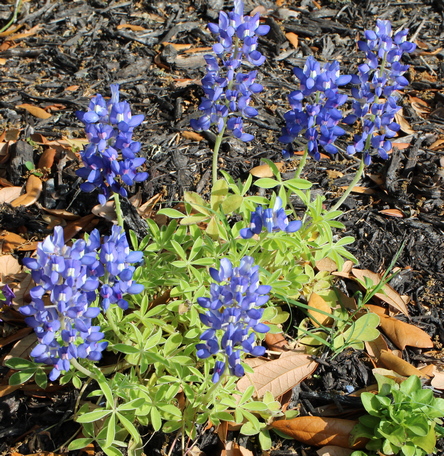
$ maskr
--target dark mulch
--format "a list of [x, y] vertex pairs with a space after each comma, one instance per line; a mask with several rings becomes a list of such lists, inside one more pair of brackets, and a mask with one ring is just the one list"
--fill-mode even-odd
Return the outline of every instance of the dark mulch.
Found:
[[[343, 205], [346, 230], [337, 236], [350, 235], [357, 239], [350, 250], [359, 260], [360, 266], [377, 272], [385, 270], [404, 241], [405, 247], [396, 264], [403, 270], [391, 283], [396, 290], [411, 297], [411, 319], [443, 344], [444, 293], [443, 148], [430, 146], [444, 136], [444, 2], [440, 0], [399, 2], [383, 0], [246, 1], [247, 12], [259, 4], [268, 9], [267, 23], [271, 26], [271, 33], [259, 41], [267, 59], [260, 76], [265, 92], [253, 100], [261, 114], [246, 127], [257, 139], [248, 145], [229, 140], [224, 143], [219, 164], [234, 176], [242, 178], [264, 158], [281, 161], [281, 146], [276, 139], [283, 124], [282, 115], [288, 108], [285, 96], [295, 87], [291, 69], [302, 64], [310, 54], [322, 60], [340, 60], [344, 73], [355, 71], [359, 56], [355, 40], [362, 31], [373, 27], [377, 18], [390, 19], [395, 29], [409, 27], [419, 49], [404, 60], [411, 65], [408, 77], [412, 83], [403, 96], [404, 115], [413, 130], [401, 135], [400, 141], [411, 145], [401, 150], [395, 149], [387, 164], [377, 160], [368, 170], [369, 175], [381, 175], [386, 184], [379, 186], [367, 177], [359, 184], [375, 189], [374, 195], [354, 194]], [[189, 120], [195, 117], [202, 92], [198, 84], [204, 69], [203, 52], [188, 53], [177, 50], [167, 43], [188, 44], [193, 48], [212, 46], [212, 38], [205, 26], [208, 21], [216, 21], [219, 8], [231, 9], [231, 2], [221, 0], [147, 1], [61, 0], [36, 0], [24, 3], [17, 23], [26, 25], [21, 31], [37, 26], [39, 30], [33, 35], [8, 44], [0, 41], [0, 59], [6, 59], [0, 67], [0, 130], [20, 129], [20, 140], [24, 141], [34, 132], [51, 139], [84, 137], [82, 126], [73, 113], [77, 110], [85, 109], [91, 96], [100, 93], [108, 96], [110, 83], [120, 83], [123, 98], [131, 102], [134, 113], [145, 113], [145, 122], [136, 131], [141, 142], [151, 178], [140, 186], [142, 201], [160, 194], [165, 204], [181, 201], [184, 190], [192, 190], [205, 194], [208, 190], [214, 136], [208, 133], [200, 143], [181, 135], [189, 129]], [[71, 437], [75, 426], [69, 419], [76, 401], [76, 391], [65, 389], [52, 392], [18, 392], [2, 397], [0, 405], [0, 452], [17, 451], [25, 454], [42, 450], [53, 451]], [[295, 394], [307, 412], [336, 401], [326, 391], [343, 391], [346, 385], [363, 386], [368, 383], [368, 368], [355, 352], [346, 352], [332, 362], [323, 359], [319, 381], [305, 382]], [[61, 171], [55, 165], [46, 180], [40, 202], [46, 208], [69, 209], [80, 216], [89, 215], [96, 202], [94, 195], [78, 197], [79, 181], [74, 172], [79, 165], [77, 158], [58, 156], [57, 161], [65, 160]], [[351, 181], [356, 162], [339, 153], [330, 159], [309, 164], [303, 176], [315, 183], [315, 190], [327, 194], [327, 204], [333, 203], [345, 185]], [[41, 210], [34, 206], [26, 209], [2, 205], [0, 209], [0, 227], [32, 239], [41, 239], [49, 233]], [[0, 175], [16, 185], [24, 184], [26, 171], [22, 163], [8, 161], [1, 163]], [[312, 454], [314, 450], [290, 441], [278, 442], [272, 456]], [[48, 120], [40, 120], [17, 106], [24, 103], [43, 107], [61, 105]], [[20, 157], [26, 155], [37, 164], [40, 151], [38, 147], [18, 142], [10, 152]], [[168, 445], [168, 436], [154, 435], [146, 446], [146, 454], [161, 454]], [[218, 454], [213, 437], [207, 432], [199, 446], [209, 455]], [[0, 6], [0, 27], [7, 22], [13, 8], [13, 1]], [[284, 35], [290, 31], [299, 36], [299, 46], [294, 50]], [[416, 350], [409, 350], [410, 361], [424, 361]], [[397, 209], [401, 218], [379, 212], [385, 209]], [[413, 96], [428, 103], [421, 113]], [[143, 30], [120, 27], [124, 24], [139, 25]], [[140, 235], [144, 229], [143, 225], [135, 226]], [[7, 354], [9, 347], [3, 347], [0, 355]], [[0, 368], [0, 374], [6, 375], [7, 368]], [[342, 174], [333, 176], [331, 169]]]

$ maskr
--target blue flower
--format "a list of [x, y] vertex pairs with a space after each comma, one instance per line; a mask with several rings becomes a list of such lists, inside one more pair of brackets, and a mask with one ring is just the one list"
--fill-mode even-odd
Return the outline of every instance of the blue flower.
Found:
[[[142, 182], [148, 178], [148, 172], [138, 172], [137, 168], [144, 164], [145, 158], [135, 156], [141, 149], [140, 143], [132, 140], [132, 133], [135, 127], [139, 126], [144, 119], [143, 115], [132, 115], [129, 103], [125, 101], [119, 102], [119, 87], [116, 83], [111, 88], [112, 97], [107, 103], [99, 93], [91, 101], [87, 112], [77, 111], [76, 115], [85, 125], [86, 135], [90, 143], [81, 154], [84, 167], [77, 170], [77, 175], [86, 180], [80, 187], [84, 192], [90, 192], [97, 188], [99, 189], [99, 203], [104, 205], [113, 192], [127, 197], [127, 191], [122, 187], [122, 183], [133, 186], [135, 182]], [[121, 155], [124, 160], [119, 160]]]
[[259, 284], [259, 267], [253, 265], [254, 259], [246, 255], [241, 261], [239, 267], [233, 267], [231, 261], [225, 258], [220, 261], [220, 270], [210, 268], [210, 275], [216, 281], [210, 287], [210, 298], [198, 298], [198, 303], [208, 311], [200, 316], [202, 323], [210, 328], [203, 333], [200, 338], [203, 343], [196, 345], [197, 355], [201, 360], [222, 352], [225, 361], [216, 361], [212, 381], [217, 383], [227, 366], [231, 374], [240, 377], [244, 375], [244, 369], [241, 363], [242, 352], [255, 356], [262, 356], [265, 352], [265, 348], [256, 344], [256, 333], [264, 333], [270, 330], [268, 326], [260, 322], [264, 310], [262, 306], [268, 301], [271, 287]]
[[[202, 87], [205, 94], [198, 109], [205, 114], [199, 118], [191, 120], [190, 125], [196, 131], [208, 130], [214, 125], [220, 133], [226, 127], [237, 138], [245, 142], [253, 140], [254, 136], [243, 132], [242, 118], [251, 118], [258, 115], [258, 111], [249, 105], [252, 95], [261, 92], [263, 88], [260, 84], [256, 83], [257, 71], [243, 73], [238, 70], [244, 61], [255, 66], [264, 64], [265, 58], [257, 49], [258, 36], [265, 35], [269, 30], [269, 25], [260, 25], [260, 15], [258, 14], [252, 17], [243, 15], [244, 6], [242, 0], [235, 0], [234, 9], [231, 13], [220, 12], [219, 19], [219, 24], [208, 24], [209, 29], [219, 41], [212, 47], [218, 59], [210, 55], [205, 56], [207, 64], [207, 72], [202, 81]], [[220, 59], [222, 65], [218, 64]]]
[[268, 232], [284, 231], [289, 233], [298, 231], [302, 225], [302, 221], [293, 221], [289, 222], [285, 210], [282, 206], [282, 201], [280, 197], [277, 197], [274, 204], [273, 208], [264, 209], [259, 205], [254, 212], [251, 213], [250, 218], [250, 224], [248, 228], [244, 228], [240, 230], [240, 236], [245, 239], [248, 239], [261, 233], [264, 226]]
[[[105, 311], [111, 303], [115, 303], [124, 309], [128, 308], [128, 303], [124, 298], [124, 294], [137, 294], [143, 290], [143, 286], [133, 281], [134, 263], [140, 262], [143, 256], [142, 252], [131, 252], [124, 232], [121, 227], [114, 226], [111, 235], [105, 238], [102, 244], [98, 230], [93, 230], [87, 241], [80, 239], [75, 241], [72, 246], [65, 245], [63, 229], [59, 227], [54, 228], [54, 234], [37, 245], [37, 258], [26, 258], [22, 261], [31, 271], [32, 278], [37, 284], [30, 292], [32, 303], [20, 307], [19, 311], [26, 316], [25, 322], [35, 330], [39, 344], [32, 350], [31, 355], [36, 361], [54, 366], [49, 376], [50, 380], [56, 380], [63, 371], [69, 370], [70, 359], [84, 358], [94, 361], [99, 360], [108, 343], [103, 340], [104, 336], [99, 327], [92, 324], [92, 320], [98, 316], [102, 308], [93, 305], [99, 295], [102, 299], [100, 305]], [[50, 304], [45, 306], [44, 299], [45, 295], [49, 295]]]
[[[320, 159], [319, 145], [328, 153], [337, 153], [337, 148], [333, 145], [337, 138], [346, 132], [337, 125], [342, 119], [342, 114], [337, 108], [347, 102], [347, 96], [339, 92], [339, 87], [346, 84], [352, 80], [351, 75], [340, 75], [339, 63], [335, 62], [322, 65], [313, 57], [309, 55], [303, 68], [294, 68], [294, 73], [299, 80], [300, 85], [298, 90], [291, 92], [288, 98], [291, 110], [284, 114], [286, 125], [282, 130], [282, 136], [278, 139], [285, 144], [290, 144], [284, 152], [284, 158], [290, 158], [294, 152], [291, 143], [302, 134], [306, 140], [308, 154], [316, 160]], [[303, 100], [307, 100], [304, 105]]]
[[[386, 139], [395, 136], [400, 127], [394, 120], [395, 115], [399, 110], [394, 91], [403, 89], [409, 82], [403, 75], [410, 66], [401, 64], [400, 60], [403, 54], [412, 52], [417, 48], [415, 44], [406, 41], [408, 29], [401, 30], [393, 36], [390, 21], [377, 20], [375, 30], [367, 30], [364, 34], [366, 41], [359, 41], [358, 44], [361, 51], [365, 52], [366, 62], [358, 66], [358, 75], [353, 76], [352, 82], [358, 86], [352, 89], [353, 98], [352, 111], [343, 121], [351, 125], [359, 119], [362, 126], [362, 133], [355, 136], [353, 145], [347, 148], [348, 153], [362, 152], [364, 161], [367, 165], [371, 163], [371, 153], [374, 149], [381, 158], [388, 159], [388, 153], [392, 147], [391, 142]], [[381, 100], [382, 96], [386, 100]]]

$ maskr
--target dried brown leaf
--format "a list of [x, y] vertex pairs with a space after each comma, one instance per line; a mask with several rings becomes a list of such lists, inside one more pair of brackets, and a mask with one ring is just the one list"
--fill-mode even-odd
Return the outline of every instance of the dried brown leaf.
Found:
[[285, 34], [285, 35], [288, 40], [292, 45], [295, 49], [297, 49], [299, 44], [299, 39], [298, 35], [292, 32], [289, 32]]
[[26, 193], [20, 196], [16, 199], [11, 202], [11, 206], [15, 207], [22, 206], [29, 206], [33, 204], [37, 201], [40, 196], [43, 186], [41, 179], [35, 175], [31, 174], [28, 178], [26, 186]]
[[272, 393], [274, 397], [280, 396], [298, 384], [314, 372], [318, 364], [308, 355], [290, 352], [283, 357], [270, 361], [255, 368], [253, 374], [247, 374], [237, 382], [238, 389], [242, 392], [246, 390], [251, 384], [255, 387], [256, 395], [261, 398], [268, 390]]
[[288, 343], [283, 334], [283, 333], [274, 334], [270, 333], [267, 333], [265, 337], [265, 342], [269, 350], [276, 351], [280, 352], [285, 351], [288, 346]]
[[26, 327], [20, 329], [16, 332], [15, 333], [8, 336], [9, 337], [4, 337], [0, 339], [0, 348], [17, 341], [20, 340], [31, 333], [34, 329], [30, 327]]
[[3, 278], [11, 275], [19, 273], [22, 269], [22, 267], [16, 258], [11, 255], [0, 255], [0, 284], [4, 284]]
[[444, 372], [440, 370], [438, 370], [435, 365], [435, 368], [433, 374], [433, 378], [431, 382], [431, 385], [435, 388], [439, 389], [440, 390], [444, 390]]
[[330, 445], [356, 449], [365, 447], [366, 439], [360, 439], [352, 445], [350, 441], [350, 435], [353, 428], [358, 422], [353, 420], [349, 420], [334, 418], [326, 418], [314, 416], [306, 416], [304, 417], [298, 417], [288, 420], [282, 420], [276, 421], [271, 424], [271, 428], [279, 431], [299, 441], [309, 445], [319, 446]]
[[195, 132], [191, 131], [184, 131], [180, 134], [186, 139], [188, 139], [200, 142], [201, 141], [205, 138], [201, 135]]
[[420, 377], [428, 378], [428, 376], [416, 368], [406, 361], [389, 352], [385, 350], [381, 350], [381, 354], [379, 359], [382, 364], [388, 368], [393, 370], [397, 373], [403, 376], [408, 377], [412, 375], [416, 375]]
[[38, 164], [38, 168], [41, 169], [45, 168], [49, 170], [52, 166], [57, 152], [56, 149], [52, 148], [47, 148], [43, 153], [39, 160]]
[[105, 218], [107, 220], [113, 222], [117, 222], [117, 216], [115, 208], [114, 201], [109, 201], [104, 205], [97, 205], [92, 208], [91, 212], [95, 215], [99, 217]]
[[[331, 314], [332, 310], [329, 304], [325, 300], [324, 298], [316, 293], [312, 293], [309, 300], [308, 305], [318, 310]], [[309, 309], [307, 313], [314, 326], [318, 327], [319, 325], [330, 326], [333, 322], [333, 318], [326, 315], [322, 313], [317, 312], [313, 310]]]
[[337, 265], [335, 261], [330, 258], [327, 257], [316, 262], [316, 269], [319, 271], [324, 271], [333, 272], [337, 271]]
[[6, 187], [1, 189], [0, 192], [0, 204], [7, 203], [11, 203], [11, 202], [19, 197], [21, 193], [22, 189], [21, 187], [11, 186], [13, 187]]
[[395, 114], [395, 120], [400, 126], [402, 131], [406, 133], [407, 134], [414, 134], [417, 132], [416, 131], [412, 129], [409, 123], [405, 118], [403, 113], [403, 109], [402, 108], [397, 112]]
[[432, 340], [426, 332], [414, 325], [409, 324], [396, 319], [396, 318], [388, 316], [380, 316], [380, 327], [389, 338], [399, 349], [403, 350], [407, 346], [422, 348], [433, 348], [434, 345]]
[[378, 212], [384, 215], [390, 216], [393, 217], [404, 218], [405, 216], [403, 212], [398, 209], [385, 209], [378, 211]]
[[47, 119], [51, 117], [51, 114], [46, 111], [43, 109], [37, 106], [26, 103], [19, 105], [16, 106], [16, 108], [24, 109], [29, 112], [29, 113], [35, 117], [42, 119]]
[[[389, 285], [385, 284], [382, 289], [382, 292], [376, 293], [375, 296], [379, 299], [389, 304], [402, 313], [409, 315], [407, 307], [404, 301], [398, 293]], [[372, 281], [373, 285], [379, 284], [382, 278], [377, 274], [373, 272], [368, 270], [352, 269], [351, 272], [356, 278], [363, 282], [365, 281], [365, 277], [369, 278]]]
[[[263, 164], [265, 165], [260, 165], [251, 169], [250, 172], [253, 176], [260, 178], [273, 177], [273, 173], [271, 167], [267, 164]], [[274, 163], [279, 171], [280, 171], [284, 168], [285, 164], [284, 162], [277, 162], [279, 163]]]
[[28, 359], [31, 352], [37, 341], [37, 336], [33, 331], [32, 333], [18, 341], [12, 348], [8, 354], [4, 357], [4, 362], [12, 358], [17, 357], [21, 358]]
[[369, 355], [377, 360], [380, 358], [382, 350], [388, 351], [390, 349], [389, 348], [385, 340], [382, 336], [383, 335], [379, 335], [377, 338], [372, 341], [366, 341], [365, 344], [366, 350]]
[[5, 254], [13, 251], [24, 244], [26, 244], [28, 241], [19, 235], [17, 234], [6, 231], [2, 231], [0, 234], [0, 242], [1, 252]]

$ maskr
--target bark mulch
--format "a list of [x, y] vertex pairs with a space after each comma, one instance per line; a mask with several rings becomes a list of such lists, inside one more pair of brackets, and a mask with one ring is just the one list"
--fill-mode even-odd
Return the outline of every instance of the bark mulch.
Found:
[[[214, 135], [208, 132], [200, 142], [190, 135], [189, 119], [196, 117], [202, 91], [199, 84], [205, 68], [204, 55], [214, 42], [205, 24], [216, 21], [219, 9], [232, 9], [231, 1], [213, 0], [170, 1], [36, 0], [23, 2], [16, 24], [23, 26], [10, 36], [0, 35], [0, 133], [6, 132], [0, 147], [0, 177], [17, 186], [25, 185], [30, 172], [24, 162], [31, 161], [36, 169], [43, 150], [42, 141], [65, 141], [84, 138], [83, 128], [74, 113], [87, 107], [90, 98], [98, 92], [108, 96], [110, 83], [119, 83], [123, 98], [131, 102], [133, 113], [143, 113], [146, 119], [135, 135], [142, 143], [150, 178], [136, 189], [142, 204], [151, 199], [172, 205], [181, 200], [185, 190], [208, 193]], [[434, 362], [440, 363], [440, 348], [444, 342], [444, 222], [443, 217], [444, 135], [444, 0], [399, 1], [375, 0], [258, 0], [245, 2], [247, 13], [261, 4], [271, 32], [260, 40], [261, 50], [268, 59], [260, 71], [260, 81], [266, 89], [253, 100], [260, 114], [245, 127], [256, 139], [247, 145], [227, 138], [222, 147], [220, 166], [236, 178], [245, 178], [251, 168], [260, 164], [263, 158], [281, 162], [281, 146], [277, 140], [288, 105], [286, 95], [296, 87], [291, 68], [302, 65], [309, 54], [323, 61], [340, 60], [343, 73], [355, 72], [360, 56], [355, 41], [364, 30], [373, 28], [377, 18], [391, 20], [394, 29], [410, 27], [410, 41], [416, 41], [418, 49], [404, 61], [411, 65], [408, 75], [411, 84], [402, 95], [401, 134], [388, 162], [375, 159], [360, 184], [368, 192], [351, 194], [342, 207], [345, 212], [341, 219], [347, 228], [337, 236], [352, 235], [357, 240], [349, 249], [359, 260], [359, 267], [383, 273], [402, 244], [406, 243], [396, 265], [402, 269], [391, 285], [400, 293], [410, 296], [410, 321], [428, 332], [437, 343]], [[46, 391], [20, 390], [0, 397], [0, 453], [15, 451], [23, 454], [56, 450], [71, 437], [76, 425], [70, 419], [78, 395], [75, 389], [54, 387]], [[45, 171], [39, 205], [16, 207], [0, 204], [0, 228], [36, 242], [52, 232], [44, 208], [69, 211], [86, 218], [96, 203], [95, 195], [79, 195], [79, 180], [75, 174], [80, 158], [66, 147], [54, 146], [56, 153], [52, 167]], [[304, 382], [298, 395], [306, 411], [333, 401], [326, 391], [342, 391], [346, 384], [366, 385], [369, 381], [365, 362], [355, 353], [346, 352], [333, 361], [323, 360], [318, 381]], [[303, 176], [315, 183], [314, 190], [327, 195], [326, 205], [333, 204], [352, 178], [357, 162], [341, 153], [334, 157], [309, 163]], [[271, 456], [315, 454], [313, 449], [293, 441], [277, 440]], [[150, 435], [147, 429], [146, 455], [166, 454], [169, 436]], [[214, 435], [206, 433], [198, 446], [208, 455], [220, 455]], [[15, 1], [0, 5], [0, 27], [8, 23]], [[0, 336], [5, 337], [25, 325], [15, 322], [0, 323]], [[125, 220], [141, 236], [146, 228], [139, 215]], [[406, 349], [411, 362], [431, 361], [416, 349]], [[31, 109], [18, 106], [26, 104], [46, 110], [51, 116], [44, 118]], [[297, 48], [288, 41], [288, 32], [299, 38]], [[9, 353], [11, 345], [0, 347], [1, 358]], [[6, 376], [8, 369], [0, 366], [0, 375]], [[12, 137], [8, 153], [5, 144]], [[26, 253], [13, 251], [18, 258]], [[338, 143], [345, 150], [346, 140]], [[258, 447], [251, 450], [260, 455]]]

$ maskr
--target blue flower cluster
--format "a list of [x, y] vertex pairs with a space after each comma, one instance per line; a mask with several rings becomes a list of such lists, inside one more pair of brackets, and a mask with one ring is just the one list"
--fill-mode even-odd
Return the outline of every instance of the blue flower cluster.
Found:
[[274, 204], [273, 208], [264, 209], [259, 205], [254, 212], [251, 213], [250, 218], [250, 226], [247, 228], [240, 229], [240, 236], [245, 239], [248, 239], [261, 233], [264, 226], [268, 232], [283, 231], [289, 233], [298, 231], [302, 225], [302, 221], [293, 221], [289, 222], [285, 210], [282, 206], [282, 201], [280, 197], [277, 197]]
[[[108, 343], [103, 341], [104, 336], [99, 327], [92, 324], [92, 320], [100, 313], [101, 308], [94, 305], [99, 290], [101, 307], [106, 310], [111, 303], [116, 303], [125, 310], [129, 304], [121, 297], [124, 293], [139, 294], [144, 288], [132, 280], [134, 269], [131, 263], [141, 261], [143, 252], [130, 252], [125, 234], [121, 227], [114, 226], [111, 234], [101, 243], [98, 231], [94, 230], [87, 241], [78, 239], [70, 246], [65, 245], [63, 229], [59, 227], [54, 228], [54, 235], [48, 237], [38, 245], [36, 258], [24, 258], [23, 263], [31, 270], [32, 277], [37, 285], [30, 291], [32, 302], [20, 308], [20, 312], [27, 317], [25, 321], [36, 333], [39, 343], [31, 352], [36, 361], [54, 366], [49, 376], [52, 381], [58, 378], [62, 371], [69, 371], [71, 358], [85, 358], [95, 361], [99, 360]], [[45, 295], [49, 295], [50, 305], [45, 304]]]
[[[302, 133], [307, 141], [307, 152], [316, 160], [320, 159], [319, 145], [329, 153], [336, 153], [338, 149], [334, 145], [335, 140], [346, 132], [338, 124], [342, 119], [342, 112], [337, 108], [347, 102], [347, 95], [339, 93], [339, 87], [350, 82], [352, 77], [348, 75], [340, 75], [340, 69], [338, 61], [322, 65], [311, 55], [306, 61], [304, 68], [294, 68], [294, 73], [300, 82], [300, 89], [290, 93], [288, 97], [289, 103], [292, 109], [284, 115], [286, 125], [283, 129], [280, 141], [289, 145], [284, 154], [284, 158], [290, 158], [293, 154], [292, 141]], [[302, 104], [306, 98], [312, 99], [312, 103]]]
[[[269, 299], [270, 286], [259, 285], [259, 279], [258, 266], [253, 266], [254, 259], [246, 255], [241, 261], [239, 267], [234, 268], [231, 262], [225, 258], [220, 261], [220, 269], [209, 268], [211, 276], [217, 283], [211, 284], [210, 290], [211, 298], [198, 298], [198, 303], [209, 311], [200, 315], [201, 322], [210, 328], [201, 335], [202, 344], [197, 344], [197, 356], [202, 359], [207, 358], [220, 352], [224, 353], [225, 361], [216, 361], [212, 381], [217, 384], [227, 365], [231, 374], [240, 377], [244, 375], [244, 369], [241, 363], [241, 352], [256, 356], [262, 356], [265, 352], [265, 348], [261, 346], [256, 346], [256, 333], [264, 333], [270, 330], [268, 326], [260, 322], [264, 311], [262, 307]], [[219, 342], [218, 333], [222, 333], [222, 337]]]
[[[197, 131], [209, 130], [211, 126], [216, 126], [219, 133], [223, 132], [225, 128], [231, 131], [234, 136], [245, 142], [253, 140], [254, 136], [243, 132], [243, 118], [250, 118], [258, 115], [257, 110], [249, 105], [252, 95], [261, 92], [264, 88], [256, 82], [257, 70], [242, 74], [239, 70], [244, 60], [255, 66], [262, 65], [266, 58], [257, 49], [258, 36], [267, 34], [270, 27], [266, 25], [260, 25], [260, 15], [250, 16], [243, 16], [244, 5], [242, 0], [234, 0], [234, 9], [231, 13], [220, 12], [219, 24], [208, 24], [209, 29], [217, 37], [218, 41], [212, 48], [218, 58], [211, 55], [206, 55], [207, 73], [202, 80], [202, 85], [205, 95], [198, 109], [203, 111], [205, 115], [191, 121], [191, 127]], [[223, 65], [217, 62], [219, 58]]]
[[82, 191], [90, 192], [97, 188], [101, 191], [98, 197], [100, 204], [104, 205], [113, 192], [127, 197], [127, 191], [122, 186], [122, 182], [127, 185], [132, 185], [136, 182], [142, 182], [148, 178], [148, 172], [137, 172], [137, 168], [145, 162], [145, 158], [136, 156], [141, 147], [140, 143], [132, 140], [133, 129], [142, 123], [144, 116], [140, 115], [132, 116], [130, 106], [127, 101], [119, 101], [119, 85], [113, 84], [111, 88], [112, 98], [107, 102], [100, 93], [92, 99], [86, 112], [80, 111], [76, 112], [77, 117], [84, 123], [87, 137], [90, 143], [81, 154], [84, 167], [78, 170], [77, 174], [87, 181], [81, 184]]
[[404, 52], [409, 53], [415, 51], [416, 45], [405, 40], [409, 29], [402, 30], [392, 35], [392, 28], [389, 20], [377, 20], [375, 30], [367, 30], [364, 35], [367, 41], [359, 41], [358, 45], [361, 51], [365, 52], [366, 62], [358, 66], [358, 75], [353, 75], [352, 82], [358, 86], [352, 89], [353, 100], [352, 113], [345, 118], [343, 122], [351, 124], [360, 118], [362, 123], [362, 133], [354, 136], [354, 144], [347, 147], [347, 153], [352, 154], [363, 151], [363, 160], [367, 165], [371, 163], [370, 149], [375, 149], [381, 158], [386, 159], [392, 147], [391, 142], [386, 138], [392, 138], [401, 127], [393, 120], [399, 108], [394, 92], [403, 88], [408, 85], [408, 81], [403, 75], [408, 69], [410, 65], [401, 65], [400, 60]]

